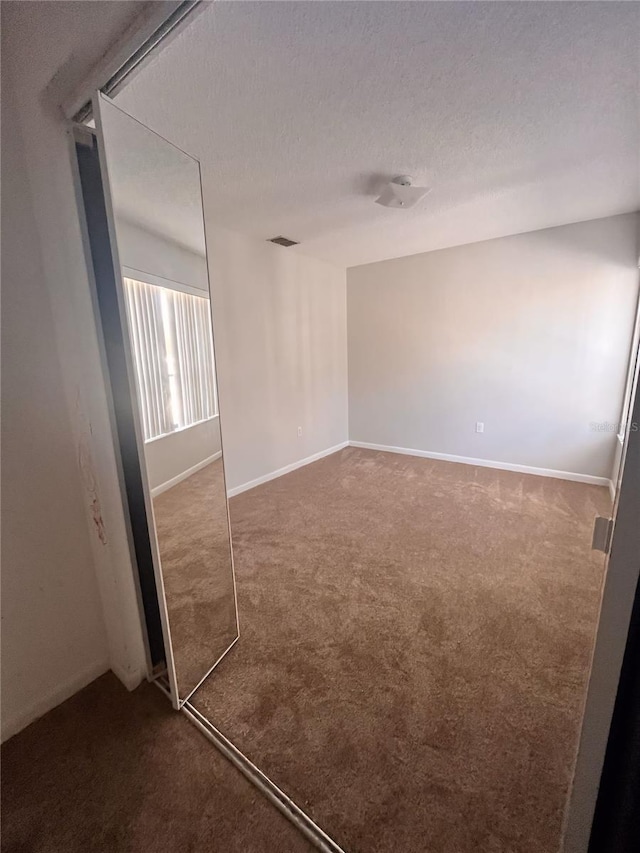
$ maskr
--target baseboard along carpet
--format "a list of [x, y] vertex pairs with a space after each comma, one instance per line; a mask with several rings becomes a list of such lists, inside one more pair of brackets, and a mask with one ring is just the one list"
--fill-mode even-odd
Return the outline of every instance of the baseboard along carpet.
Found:
[[350, 447], [230, 500], [240, 614], [240, 641], [191, 700], [209, 719], [349, 853], [558, 853], [563, 810], [573, 769], [604, 572], [603, 556], [589, 550], [593, 518], [611, 507], [607, 489], [598, 486]]

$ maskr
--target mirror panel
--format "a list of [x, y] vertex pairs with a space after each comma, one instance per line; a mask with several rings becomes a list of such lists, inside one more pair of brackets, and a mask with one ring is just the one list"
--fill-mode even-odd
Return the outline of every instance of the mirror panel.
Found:
[[138, 443], [143, 449], [143, 478], [151, 535], [163, 598], [168, 672], [179, 702], [184, 702], [238, 638], [237, 609], [225, 481], [199, 165], [197, 161], [100, 96], [97, 110], [102, 148], [108, 210], [111, 214], [121, 279], [120, 311], [129, 348], [130, 371], [135, 387]]

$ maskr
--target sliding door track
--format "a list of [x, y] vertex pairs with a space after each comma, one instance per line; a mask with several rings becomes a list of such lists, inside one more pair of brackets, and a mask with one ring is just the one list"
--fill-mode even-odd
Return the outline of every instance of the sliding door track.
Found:
[[[343, 849], [329, 836], [273, 782], [258, 768], [226, 737], [188, 701], [185, 701], [180, 710], [223, 755], [274, 805], [280, 810], [291, 823], [315, 846], [324, 853], [346, 853]], [[154, 683], [171, 699], [168, 680], [162, 675], [155, 679]]]
[[343, 849], [334, 841], [297, 805], [206, 718], [187, 701], [183, 705], [181, 710], [187, 717], [242, 774], [269, 800], [323, 853], [346, 853]]

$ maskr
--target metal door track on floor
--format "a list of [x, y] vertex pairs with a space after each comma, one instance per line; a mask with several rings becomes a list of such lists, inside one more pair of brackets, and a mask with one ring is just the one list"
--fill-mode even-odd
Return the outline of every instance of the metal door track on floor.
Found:
[[[201, 732], [264, 796], [316, 847], [323, 853], [346, 853], [343, 849], [328, 835], [292, 800], [205, 717], [187, 700], [181, 707], [181, 711]], [[168, 687], [160, 677], [155, 682], [164, 692], [168, 693]]]

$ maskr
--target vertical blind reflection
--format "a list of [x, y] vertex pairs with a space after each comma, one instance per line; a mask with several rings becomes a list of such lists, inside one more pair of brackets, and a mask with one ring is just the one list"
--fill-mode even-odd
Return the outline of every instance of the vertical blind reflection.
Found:
[[125, 278], [124, 289], [144, 435], [146, 441], [213, 417], [217, 414], [217, 396], [215, 380], [213, 342], [208, 298], [188, 294], [178, 291]]

